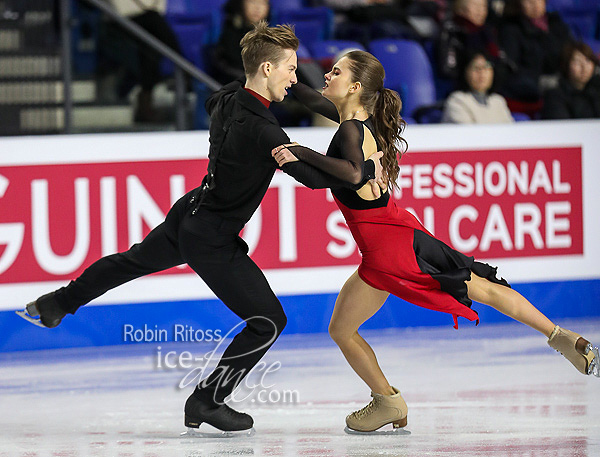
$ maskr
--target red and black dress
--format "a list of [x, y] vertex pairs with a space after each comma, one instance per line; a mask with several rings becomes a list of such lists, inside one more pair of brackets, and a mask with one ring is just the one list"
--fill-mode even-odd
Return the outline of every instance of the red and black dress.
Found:
[[[364, 138], [363, 124], [373, 133], [371, 117], [365, 121], [351, 120], [341, 123], [329, 146], [326, 156], [303, 146], [290, 147], [291, 151], [302, 161], [319, 170], [327, 172], [337, 179], [344, 179], [356, 183], [354, 188], [331, 186], [337, 204], [343, 214], [362, 255], [362, 261], [357, 271], [363, 281], [375, 288], [386, 291], [413, 304], [453, 315], [456, 324], [457, 317], [461, 316], [473, 321], [478, 321], [478, 314], [470, 308], [472, 303], [468, 296], [465, 281], [469, 280], [472, 272], [495, 283], [510, 287], [506, 281], [496, 277], [497, 268], [477, 261], [450, 247], [430, 234], [412, 214], [396, 205], [387, 191], [376, 200], [363, 200], [356, 192], [365, 182], [357, 182], [364, 157], [362, 146]], [[314, 178], [308, 172], [299, 181], [313, 188], [323, 187], [322, 178]]]

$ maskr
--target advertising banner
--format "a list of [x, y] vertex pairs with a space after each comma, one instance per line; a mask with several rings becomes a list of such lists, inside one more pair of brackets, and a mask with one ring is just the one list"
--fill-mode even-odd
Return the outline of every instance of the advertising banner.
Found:
[[[409, 152], [402, 158], [398, 187], [392, 194], [397, 204], [410, 210], [436, 236], [465, 254], [500, 265], [500, 273], [514, 282], [600, 278], [599, 243], [593, 234], [600, 217], [599, 191], [600, 157], [600, 122], [583, 122], [474, 127], [462, 126], [408, 126]], [[4, 298], [0, 309], [16, 309], [39, 294], [69, 282], [100, 256], [122, 251], [138, 241], [163, 220], [170, 206], [185, 192], [199, 185], [207, 166], [208, 142], [206, 132], [135, 134], [0, 139], [0, 292]], [[328, 190], [309, 190], [278, 170], [258, 211], [242, 232], [254, 260], [264, 269], [277, 294], [335, 293], [360, 261], [359, 252]], [[97, 303], [121, 303], [183, 299], [213, 298], [210, 290], [184, 265], [137, 281], [102, 296]], [[324, 152], [335, 130], [327, 128], [289, 129], [290, 138]]]

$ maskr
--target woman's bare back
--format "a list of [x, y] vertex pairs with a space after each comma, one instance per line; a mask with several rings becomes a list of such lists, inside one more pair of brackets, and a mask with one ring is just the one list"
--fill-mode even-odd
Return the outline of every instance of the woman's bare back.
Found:
[[[363, 123], [362, 127], [364, 132], [362, 148], [364, 155], [366, 161], [372, 154], [374, 154], [378, 150], [376, 142], [370, 130]], [[376, 200], [377, 198], [373, 192], [370, 183], [367, 183], [356, 192], [363, 200]], [[382, 193], [387, 189], [381, 189]]]

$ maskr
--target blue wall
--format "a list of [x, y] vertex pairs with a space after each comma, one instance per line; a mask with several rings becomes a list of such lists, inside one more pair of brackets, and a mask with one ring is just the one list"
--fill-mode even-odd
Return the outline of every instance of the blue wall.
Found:
[[[174, 341], [174, 325], [189, 326], [195, 331], [219, 330], [222, 336], [239, 322], [238, 318], [217, 300], [93, 306], [81, 308], [75, 316], [68, 315], [56, 329], [44, 329], [29, 324], [11, 311], [0, 312], [0, 352], [37, 349], [125, 344], [136, 344], [124, 341], [124, 329], [127, 324], [135, 329], [166, 330], [166, 341]], [[564, 318], [600, 317], [600, 279], [595, 280], [513, 284], [514, 288], [525, 296], [550, 318], [559, 321]], [[305, 333], [326, 332], [337, 294], [287, 296], [279, 297], [289, 319], [284, 333]], [[391, 296], [381, 310], [362, 327], [366, 329], [427, 326], [453, 325], [452, 316], [418, 307]], [[509, 322], [509, 318], [486, 306], [474, 304], [474, 308], [479, 314], [482, 323]], [[459, 319], [459, 327], [473, 324], [463, 319]], [[150, 332], [148, 337], [157, 334]]]

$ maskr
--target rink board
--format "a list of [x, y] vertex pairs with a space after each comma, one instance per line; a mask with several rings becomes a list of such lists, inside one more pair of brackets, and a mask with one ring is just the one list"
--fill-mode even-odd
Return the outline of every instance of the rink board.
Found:
[[[62, 285], [78, 275], [99, 256], [127, 249], [161, 221], [171, 204], [201, 181], [207, 162], [208, 145], [206, 132], [8, 138], [0, 139], [0, 330], [3, 335], [0, 351], [40, 348], [131, 343], [134, 337], [206, 337], [207, 330], [226, 332], [238, 322], [186, 266], [131, 282], [104, 295], [51, 332], [29, 326], [12, 312], [37, 296]], [[499, 273], [553, 318], [600, 316], [600, 242], [596, 233], [600, 215], [600, 121], [519, 123], [511, 126], [410, 126], [407, 135], [411, 153], [403, 157], [399, 191], [394, 194], [398, 204], [411, 210], [436, 236], [469, 255], [498, 266]], [[325, 332], [337, 292], [359, 263], [359, 254], [328, 190], [308, 190], [278, 171], [260, 209], [242, 232], [254, 260], [262, 267], [275, 293], [280, 297], [288, 316], [287, 333]], [[366, 326], [370, 328], [452, 324], [450, 316], [423, 310], [394, 298]], [[335, 130], [327, 128], [289, 129], [290, 138], [323, 152]], [[502, 315], [475, 305], [483, 323], [503, 321]]]
[[[231, 336], [240, 331], [239, 319], [218, 300], [208, 300], [142, 303], [117, 305], [88, 306], [79, 310], [76, 317], [68, 315], [59, 327], [50, 330], [42, 329], [28, 323], [10, 311], [0, 312], [0, 332], [3, 336], [0, 345], [0, 352], [81, 346], [96, 346], [126, 344], [198, 343], [218, 340], [232, 330]], [[514, 288], [528, 297], [546, 314], [553, 319], [599, 316], [600, 280], [513, 284]], [[331, 294], [278, 296], [289, 320], [283, 334], [326, 332], [337, 295]], [[450, 315], [421, 308], [391, 296], [378, 313], [363, 325], [361, 329], [373, 329], [409, 327], [442, 326], [452, 329], [453, 320]], [[485, 325], [513, 321], [489, 307], [474, 303], [473, 309], [478, 312], [480, 319], [480, 329], [485, 336]], [[459, 337], [462, 329], [476, 325], [460, 317], [455, 337]]]

